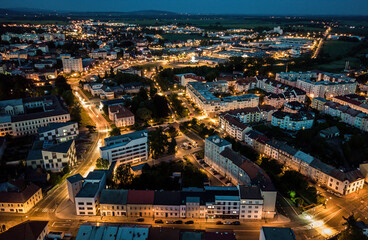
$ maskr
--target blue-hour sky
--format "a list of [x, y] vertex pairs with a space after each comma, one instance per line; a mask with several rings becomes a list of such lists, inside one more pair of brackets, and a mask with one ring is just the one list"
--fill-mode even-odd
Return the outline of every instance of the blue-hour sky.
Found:
[[0, 0], [0, 8], [35, 8], [51, 10], [82, 11], [119, 11], [123, 12], [141, 10], [162, 10], [183, 13], [223, 14], [268, 15], [364, 15], [368, 15], [368, 0]]

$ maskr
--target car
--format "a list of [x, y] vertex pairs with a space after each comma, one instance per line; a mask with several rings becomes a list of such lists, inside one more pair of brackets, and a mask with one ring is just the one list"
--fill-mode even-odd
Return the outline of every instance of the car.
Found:
[[185, 224], [194, 224], [194, 221], [190, 220], [188, 221], [186, 221]]
[[223, 222], [222, 221], [218, 221], [217, 220], [216, 225], [223, 225]]
[[135, 221], [138, 222], [144, 222], [144, 218], [139, 218]]
[[234, 221], [233, 220], [232, 225], [240, 225], [240, 221]]
[[174, 222], [175, 221], [168, 220], [167, 219], [166, 224], [173, 224]]
[[177, 220], [173, 223], [176, 224], [182, 224], [184, 222], [181, 220]]
[[227, 225], [231, 225], [231, 222], [229, 221], [225, 221], [224, 224]]
[[161, 224], [165, 223], [161, 220], [155, 220], [155, 223]]

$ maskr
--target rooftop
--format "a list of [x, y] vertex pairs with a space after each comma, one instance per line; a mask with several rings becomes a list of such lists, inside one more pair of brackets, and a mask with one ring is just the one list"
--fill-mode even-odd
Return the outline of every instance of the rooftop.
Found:
[[0, 235], [0, 240], [37, 240], [48, 224], [48, 221], [28, 221], [17, 225], [11, 228], [5, 232], [1, 234]]
[[261, 230], [261, 232], [263, 232], [265, 236], [265, 239], [270, 240], [296, 240], [296, 238], [294, 232], [291, 228], [270, 227], [262, 227]]
[[100, 204], [109, 204], [124, 205], [127, 203], [128, 191], [129, 190], [119, 189], [103, 189], [101, 193], [100, 200]]
[[95, 197], [98, 192], [99, 188], [99, 184], [97, 183], [92, 183], [86, 182], [88, 183], [85, 183], [81, 190], [77, 193], [76, 198], [91, 198]]

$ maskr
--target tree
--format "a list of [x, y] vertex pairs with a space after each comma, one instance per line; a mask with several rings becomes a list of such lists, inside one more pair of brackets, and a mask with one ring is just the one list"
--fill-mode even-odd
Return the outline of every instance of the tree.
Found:
[[137, 117], [143, 121], [147, 121], [151, 119], [153, 117], [151, 116], [152, 112], [150, 110], [144, 107], [140, 108], [139, 108], [136, 113]]
[[69, 165], [65, 165], [67, 166], [64, 166], [63, 170], [62, 170], [64, 175], [69, 173], [70, 172], [70, 168]]
[[70, 109], [70, 115], [72, 120], [76, 122], [80, 123], [82, 119], [81, 118], [81, 111], [80, 104], [76, 102]]
[[131, 168], [129, 164], [125, 165], [119, 165], [116, 171], [114, 179], [115, 183], [117, 184], [119, 188], [121, 188], [128, 185], [132, 182], [133, 178], [133, 174], [131, 172]]
[[166, 134], [164, 134], [162, 129], [161, 127], [155, 130], [150, 132], [149, 133], [149, 137], [148, 135], [149, 141], [150, 151], [152, 155], [153, 158], [156, 158], [164, 153], [165, 153], [165, 149], [168, 144], [168, 138]]
[[109, 134], [111, 137], [116, 136], [122, 135], [121, 134], [120, 129], [116, 127], [112, 128], [112, 129]]
[[368, 238], [368, 237], [364, 235], [363, 230], [357, 226], [357, 220], [353, 214], [346, 218], [344, 217], [342, 218], [346, 221], [343, 225], [347, 228], [339, 235], [338, 240], [358, 240], [356, 239], [363, 240], [367, 240]]
[[175, 137], [172, 137], [170, 143], [168, 145], [168, 153], [170, 154], [174, 154], [176, 151], [177, 141], [176, 143]]
[[87, 125], [86, 127], [89, 131], [91, 133], [95, 133], [96, 131], [96, 127], [92, 125]]
[[110, 165], [110, 164], [109, 160], [101, 158], [98, 158], [96, 162], [96, 168], [101, 169], [108, 169]]

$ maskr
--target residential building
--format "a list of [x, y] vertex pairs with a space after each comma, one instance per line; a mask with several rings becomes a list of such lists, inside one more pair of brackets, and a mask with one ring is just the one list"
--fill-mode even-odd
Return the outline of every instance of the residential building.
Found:
[[72, 167], [77, 163], [76, 149], [74, 140], [70, 140], [68, 141], [51, 145], [52, 146], [44, 147], [42, 150], [43, 168], [48, 171], [60, 172], [63, 168], [67, 166]]
[[83, 215], [92, 216], [96, 215], [100, 213], [100, 208], [99, 203], [101, 191], [105, 188], [106, 184], [106, 178], [107, 178], [105, 170], [95, 170], [89, 173], [85, 179], [82, 187], [75, 197], [75, 201], [76, 211], [77, 215]]
[[318, 97], [316, 97], [312, 99], [312, 103], [311, 106], [312, 108], [317, 110], [319, 111], [323, 111], [324, 107], [324, 104], [329, 101], [328, 100], [324, 98]]
[[79, 73], [83, 71], [82, 59], [80, 58], [64, 58], [63, 60], [62, 58], [63, 69], [64, 73], [70, 73], [75, 72]]
[[127, 204], [127, 216], [130, 217], [153, 217], [153, 213], [154, 197], [155, 192], [154, 191], [146, 190], [130, 190], [128, 191]]
[[38, 128], [47, 126], [50, 122], [65, 122], [70, 121], [70, 115], [59, 98], [53, 94], [48, 96], [31, 98], [27, 98], [10, 100], [0, 101], [0, 136], [4, 136], [8, 134], [14, 136], [22, 136], [36, 134], [38, 129]]
[[368, 104], [365, 103], [358, 100], [352, 99], [347, 96], [336, 96], [331, 100], [342, 105], [346, 105], [353, 109], [360, 111], [366, 114], [368, 114]]
[[276, 108], [277, 109], [281, 108], [286, 102], [298, 101], [299, 102], [304, 103], [306, 99], [306, 92], [302, 90], [296, 88], [289, 91], [287, 91], [278, 94], [270, 93], [265, 94], [263, 102], [263, 104], [270, 105]]
[[155, 218], [180, 218], [181, 216], [180, 211], [181, 199], [180, 192], [174, 191], [156, 191], [154, 194], [154, 200], [153, 213]]
[[26, 221], [24, 222], [19, 224], [12, 227], [6, 231], [0, 234], [0, 240], [45, 240], [49, 232], [48, 221]]
[[118, 164], [130, 164], [148, 160], [149, 152], [147, 141], [148, 141], [148, 130], [143, 130], [117, 136], [109, 137], [104, 139], [104, 146], [100, 148], [100, 154], [103, 159], [107, 159], [111, 162], [115, 162]]
[[261, 229], [260, 236], [259, 240], [296, 240], [295, 234], [293, 230], [290, 228], [270, 227], [262, 227]]
[[247, 124], [243, 123], [237, 118], [227, 113], [221, 113], [219, 119], [219, 125], [221, 129], [221, 130], [225, 131], [228, 135], [240, 141], [244, 140], [244, 135], [246, 131], [247, 127]]
[[83, 186], [84, 179], [79, 173], [77, 174], [76, 174], [67, 178], [67, 183], [69, 199], [74, 203], [75, 203], [75, 197], [79, 191], [80, 191]]
[[112, 105], [108, 107], [109, 119], [114, 122], [114, 124], [118, 127], [123, 127], [130, 126], [135, 124], [135, 118], [133, 113], [126, 107], [122, 104], [118, 104], [116, 105]]
[[138, 93], [139, 92], [141, 88], [143, 88], [149, 92], [150, 90], [150, 86], [146, 84], [139, 82], [133, 82], [131, 83], [125, 83], [120, 85], [123, 91], [124, 92], [128, 94]]
[[296, 87], [297, 87], [306, 92], [308, 96], [312, 98], [317, 97], [321, 97], [330, 99], [336, 96], [340, 96], [350, 94], [354, 94], [356, 90], [357, 84], [356, 82], [349, 82], [351, 81], [346, 82], [340, 81], [342, 82], [321, 81], [301, 80], [297, 80], [297, 82]]
[[292, 130], [296, 131], [301, 130], [308, 129], [312, 128], [314, 121], [314, 113], [310, 112], [302, 112], [294, 113], [279, 111], [272, 113], [272, 116], [271, 125], [276, 126], [282, 129], [288, 130]]
[[259, 187], [257, 186], [250, 186], [240, 185], [239, 187], [238, 185], [240, 197], [240, 210], [239, 219], [260, 219], [262, 218], [263, 206], [263, 198], [262, 193]]
[[50, 123], [46, 126], [44, 127], [40, 127], [38, 130], [39, 140], [42, 141], [52, 141], [63, 142], [71, 140], [75, 140], [79, 133], [78, 124], [79, 123], [73, 122], [63, 122], [59, 123]]
[[235, 109], [250, 107], [254, 107], [258, 106], [259, 100], [259, 96], [252, 94], [247, 94], [238, 96], [222, 97], [222, 98], [214, 96], [213, 92], [223, 93], [228, 91], [228, 85], [227, 81], [219, 81], [215, 82], [209, 82], [205, 83], [197, 82], [188, 82], [186, 89], [186, 95], [207, 115], [215, 115], [219, 112], [227, 111]]
[[243, 78], [237, 78], [236, 81], [234, 88], [234, 91], [239, 92], [246, 92], [252, 89], [256, 88], [257, 80], [255, 77], [245, 77]]
[[[239, 219], [240, 208], [239, 189], [236, 187], [225, 187], [207, 186], [205, 188], [205, 192], [207, 211], [207, 217], [211, 218], [232, 219]], [[209, 212], [212, 211], [212, 214]]]
[[205, 150], [204, 161], [215, 170], [228, 179], [235, 185], [258, 186], [261, 190], [263, 198], [263, 207], [262, 218], [273, 218], [276, 212], [275, 211], [276, 196], [277, 192], [269, 177], [262, 169], [239, 153], [232, 150], [232, 145], [225, 140], [215, 135], [205, 139]]
[[127, 210], [126, 208], [127, 204], [128, 190], [120, 189], [103, 189], [101, 192], [100, 202], [100, 206], [101, 216], [127, 216]]
[[28, 184], [21, 180], [11, 181], [0, 184], [0, 212], [21, 213], [26, 213], [30, 211], [43, 197], [42, 193], [42, 189], [36, 185], [32, 183]]
[[321, 137], [326, 138], [334, 138], [339, 136], [340, 134], [340, 133], [339, 129], [335, 126], [331, 127], [330, 127], [326, 129], [321, 130], [319, 134]]
[[284, 112], [295, 113], [293, 114], [300, 112], [301, 110], [305, 110], [304, 105], [301, 103], [297, 101], [291, 101], [290, 102], [286, 102], [285, 101], [283, 110]]
[[205, 79], [203, 77], [194, 75], [192, 74], [185, 74], [180, 77], [180, 82], [181, 86], [187, 87], [185, 86], [190, 82], [205, 82]]

